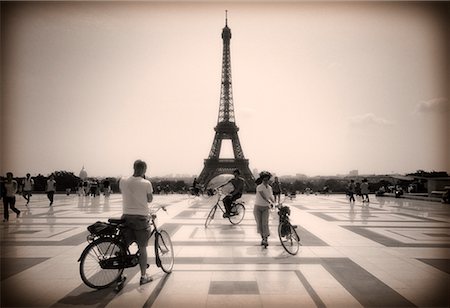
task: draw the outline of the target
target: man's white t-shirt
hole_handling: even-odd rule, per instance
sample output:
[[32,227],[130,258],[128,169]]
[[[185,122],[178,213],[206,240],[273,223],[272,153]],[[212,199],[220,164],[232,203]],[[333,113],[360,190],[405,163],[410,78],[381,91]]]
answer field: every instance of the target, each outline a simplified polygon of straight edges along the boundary
[[149,207],[147,197],[147,195],[153,193],[153,188],[151,182],[141,177],[136,177],[132,176],[127,178],[123,178],[120,180],[119,187],[122,193],[123,203],[123,214],[130,215],[143,215],[145,216],[149,214]]

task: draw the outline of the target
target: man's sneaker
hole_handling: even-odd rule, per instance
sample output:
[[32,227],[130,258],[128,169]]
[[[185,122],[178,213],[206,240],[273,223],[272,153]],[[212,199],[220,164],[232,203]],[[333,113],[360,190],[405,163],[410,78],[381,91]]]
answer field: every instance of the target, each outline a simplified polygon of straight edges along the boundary
[[20,212],[16,214],[17,218],[19,218],[21,212],[19,211]]
[[140,285],[146,284],[152,281],[153,281],[152,277],[147,275],[147,273],[145,276],[141,276],[140,281]]

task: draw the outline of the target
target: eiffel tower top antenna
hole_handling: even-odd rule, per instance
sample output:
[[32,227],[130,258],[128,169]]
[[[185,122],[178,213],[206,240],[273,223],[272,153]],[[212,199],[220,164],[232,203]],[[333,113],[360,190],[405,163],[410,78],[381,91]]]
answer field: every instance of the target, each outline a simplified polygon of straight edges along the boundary
[[227,26],[227,12],[229,11],[225,10],[225,19],[226,23],[225,26]]

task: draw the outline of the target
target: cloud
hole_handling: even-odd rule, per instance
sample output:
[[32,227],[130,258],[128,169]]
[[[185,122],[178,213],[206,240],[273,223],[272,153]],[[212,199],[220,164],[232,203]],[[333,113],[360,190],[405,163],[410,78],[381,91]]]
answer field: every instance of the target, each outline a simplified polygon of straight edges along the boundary
[[376,126],[390,126],[394,123],[388,120],[377,116],[372,113],[365,113],[367,114],[356,115],[352,117],[348,118],[351,125],[360,126],[365,126],[369,125]]
[[422,101],[417,104],[414,112],[417,114],[434,113],[439,113],[444,112],[447,110],[448,106],[448,102],[447,98],[443,97],[437,97],[439,98],[434,98],[426,101]]

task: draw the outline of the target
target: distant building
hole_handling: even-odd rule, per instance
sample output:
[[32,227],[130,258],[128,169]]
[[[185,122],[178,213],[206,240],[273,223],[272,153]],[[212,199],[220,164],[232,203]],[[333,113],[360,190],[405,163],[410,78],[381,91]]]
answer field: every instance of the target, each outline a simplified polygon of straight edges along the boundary
[[255,178],[258,178],[259,177],[259,173],[258,169],[254,168],[253,170],[253,174]]
[[86,180],[88,176],[86,170],[85,170],[83,165],[82,169],[79,174],[80,179],[84,181]]
[[358,176],[359,174],[358,170],[352,170],[349,172],[349,176]]

